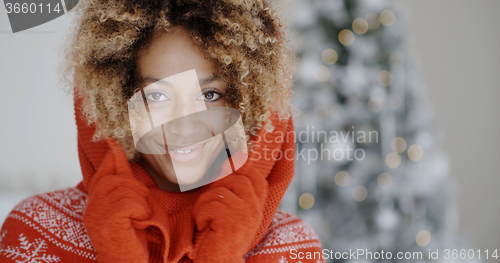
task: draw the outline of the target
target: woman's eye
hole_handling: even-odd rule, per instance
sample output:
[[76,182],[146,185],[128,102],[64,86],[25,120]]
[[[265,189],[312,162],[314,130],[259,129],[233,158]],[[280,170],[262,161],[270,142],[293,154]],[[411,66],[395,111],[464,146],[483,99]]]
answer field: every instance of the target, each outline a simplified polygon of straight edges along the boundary
[[163,94],[159,92],[154,92],[147,94],[147,100],[156,102],[168,100],[168,98]]
[[206,91],[208,92],[204,92],[202,96],[203,96],[203,100],[208,101],[215,101],[217,100],[222,96],[217,93],[218,92],[212,91]]

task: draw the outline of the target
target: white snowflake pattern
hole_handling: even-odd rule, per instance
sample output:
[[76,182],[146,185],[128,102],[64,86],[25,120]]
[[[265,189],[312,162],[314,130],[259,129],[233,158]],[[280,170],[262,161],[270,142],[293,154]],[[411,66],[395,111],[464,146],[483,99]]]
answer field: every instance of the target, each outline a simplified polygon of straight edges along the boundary
[[45,253],[47,249],[47,243],[42,239],[36,239],[32,244],[24,234],[20,234],[19,237],[20,246],[17,247],[9,246],[0,252],[5,254],[7,258],[11,258],[16,260],[16,263],[46,263],[59,262],[60,258],[54,255],[48,255]]
[[66,191],[64,192],[60,191],[53,194],[53,198],[59,201],[59,204],[64,206],[67,205],[72,205],[73,200],[78,200],[79,198],[78,196]]
[[5,231],[3,231],[0,235],[0,254],[3,250],[3,239],[7,233],[6,229]]
[[69,188],[61,190],[52,192],[41,195],[41,198],[59,206],[70,210],[78,214],[82,214],[85,208],[87,196],[75,188]]
[[[16,220],[20,220],[33,226],[32,221],[37,223],[36,227],[40,227],[37,230],[43,234],[47,232],[51,233],[50,237],[45,236],[47,240],[68,251],[76,251],[79,255],[92,256],[88,250],[95,251],[83,223],[82,218],[86,200],[86,195],[73,188],[68,188],[31,197],[18,204],[13,210],[17,212],[10,216]],[[70,242],[71,246],[65,243]],[[67,204],[71,201],[71,205]]]
[[[298,217],[290,214],[278,209],[274,216],[271,224],[264,234],[260,242],[255,246],[253,250],[246,254],[244,258],[246,260],[252,256],[262,254],[289,253],[291,249],[321,248],[321,244],[319,242],[318,237],[314,230],[305,222]],[[282,257],[278,263],[282,262],[287,263],[290,259]]]

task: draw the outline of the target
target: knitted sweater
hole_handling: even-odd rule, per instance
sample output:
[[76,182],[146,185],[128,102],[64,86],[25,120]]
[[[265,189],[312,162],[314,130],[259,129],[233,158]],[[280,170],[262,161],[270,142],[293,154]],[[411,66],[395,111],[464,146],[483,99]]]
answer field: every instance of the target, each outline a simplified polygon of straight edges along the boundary
[[[235,205],[217,210],[207,210],[202,215],[195,205],[199,196],[218,190],[210,184],[194,190],[183,193],[175,193],[162,190],[140,164],[128,162],[123,151],[118,151],[114,143],[94,142],[91,139],[96,127],[87,125],[80,111],[80,101],[75,97],[75,118],[78,129],[78,147],[83,179],[78,186],[35,196],[25,199],[15,207],[6,220],[0,231],[0,262],[28,262],[32,263],[71,262],[110,262],[107,257],[122,258],[124,262],[129,262],[148,253],[149,262],[191,262],[198,255],[191,253],[196,250],[198,229],[195,229],[195,216],[208,216],[223,221],[227,228],[214,230],[225,231],[223,235],[217,236],[202,245],[210,251],[214,248],[220,248],[210,255],[217,259],[235,255],[229,250],[233,245],[242,247],[247,246],[239,243],[228,243],[228,240],[251,240],[251,244],[242,256],[244,262],[323,262],[321,255],[321,245],[313,229],[297,217],[278,210],[278,206],[293,176],[294,170],[294,159],[282,158],[277,154],[293,152],[295,144],[293,140],[282,140],[293,134],[293,120],[278,121],[276,115],[270,115],[276,128],[270,132],[261,129],[255,137],[262,140],[254,140],[253,148],[245,165],[255,168],[234,176],[254,176],[263,176],[269,190],[265,201],[262,220],[256,234],[249,237],[243,229],[247,226],[239,215],[253,212],[241,211],[233,216],[232,212],[241,209]],[[99,178],[114,178],[113,185],[132,187],[142,184],[154,202],[146,205],[156,205],[150,208],[153,212],[164,213],[165,217],[149,221],[153,227],[145,228],[147,240],[140,244],[135,243],[128,237],[116,238],[115,234],[119,235],[131,230],[129,226],[115,226],[124,220],[106,214],[110,209],[127,210],[131,207],[108,204],[96,196],[95,184]],[[97,211],[103,215],[102,219],[112,223],[107,224],[96,221],[85,221],[86,216]],[[224,179],[211,183],[231,189],[241,186],[231,184],[239,182]],[[93,236],[91,231],[106,231],[105,239]],[[271,158],[255,158],[259,156],[265,156],[266,150],[272,150]],[[127,249],[127,239],[130,245]]]
[[[80,189],[81,185],[33,196],[23,200],[14,208],[5,221],[0,232],[0,262],[5,263],[23,262],[38,263],[67,262],[81,263],[96,262],[96,253],[82,221],[82,216],[85,209],[88,195]],[[295,262],[324,262],[320,256],[321,248],[318,237],[312,228],[299,218],[283,211],[279,210],[274,214],[271,224],[258,244],[245,257],[246,262],[274,263]],[[161,255],[152,255],[151,262],[160,262]],[[150,252],[156,251],[154,248],[155,244],[150,244]]]
[[[127,239],[106,239],[122,243],[109,244],[93,238],[85,218],[91,208],[91,200],[95,193],[91,191],[95,176],[106,176],[106,170],[113,176],[117,171],[121,176],[118,184],[123,185],[131,181],[132,176],[137,184],[144,184],[161,206],[153,208],[167,212],[169,217],[158,223],[168,226],[169,232],[159,232],[157,227],[148,228],[146,249],[149,254],[149,262],[192,262],[190,255],[195,231],[192,211],[196,210],[194,205],[200,195],[212,191],[209,185],[183,193],[173,193],[160,189],[151,176],[138,163],[128,163],[123,152],[117,152],[115,159],[108,159],[111,150],[106,143],[90,140],[96,128],[87,125],[80,111],[80,101],[75,97],[75,118],[78,129],[78,148],[83,177],[82,182],[75,187],[60,190],[38,195],[25,199],[16,206],[5,221],[0,231],[0,262],[19,262],[41,263],[64,262],[108,262],[101,257],[118,250],[122,253],[131,253],[139,250],[129,242],[131,247],[127,248]],[[253,242],[242,259],[246,262],[278,263],[289,262],[324,262],[321,256],[321,245],[314,230],[299,218],[278,210],[278,206],[293,176],[294,170],[294,159],[280,158],[274,154],[269,158],[250,158],[256,155],[264,156],[266,150],[279,150],[284,153],[294,150],[294,140],[280,140],[280,135],[289,135],[293,130],[293,123],[291,119],[283,122],[277,121],[276,116],[271,115],[275,128],[270,134],[262,128],[257,135],[264,139],[254,143],[255,149],[251,151],[247,163],[257,169],[253,170],[267,179],[269,191],[265,203],[263,219],[256,234],[248,237]],[[97,229],[123,231],[129,230],[95,222],[92,226],[94,231]],[[244,225],[229,215],[223,218],[226,225],[232,229],[239,224]],[[222,244],[228,245],[225,239],[221,237],[204,244],[206,246]],[[110,245],[111,250],[99,250],[97,245]],[[214,256],[226,256],[224,251],[214,251]],[[98,208],[104,215],[111,206]],[[212,217],[223,211],[208,211]],[[241,236],[242,232],[230,232],[230,235]],[[128,175],[115,169],[128,169]],[[123,259],[129,257],[121,254]],[[99,201],[93,205],[101,205]],[[214,183],[222,182],[224,178]],[[108,231],[111,236],[115,233]]]

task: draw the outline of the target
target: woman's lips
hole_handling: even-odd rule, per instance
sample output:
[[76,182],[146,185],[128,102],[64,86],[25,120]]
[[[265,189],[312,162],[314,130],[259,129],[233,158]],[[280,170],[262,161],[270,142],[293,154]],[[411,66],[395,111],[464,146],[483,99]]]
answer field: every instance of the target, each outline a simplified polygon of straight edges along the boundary
[[[193,145],[183,147],[171,146],[170,145],[170,149],[175,148],[175,150],[168,150],[167,153],[171,158],[173,162],[180,163],[189,163],[194,161],[198,159],[202,153],[205,146],[208,142],[209,141],[207,141]],[[165,147],[165,145],[160,145],[160,147]]]

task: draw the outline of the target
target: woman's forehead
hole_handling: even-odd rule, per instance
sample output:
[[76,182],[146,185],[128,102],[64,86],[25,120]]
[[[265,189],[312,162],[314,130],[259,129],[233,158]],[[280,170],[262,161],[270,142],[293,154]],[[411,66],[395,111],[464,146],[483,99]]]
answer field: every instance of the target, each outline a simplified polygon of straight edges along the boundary
[[138,67],[139,71],[144,77],[148,77],[162,79],[167,77],[194,69],[200,78],[207,77],[214,74],[216,70],[213,62],[205,58],[201,48],[195,45],[194,41],[191,39],[186,31],[182,29],[175,29],[159,34],[152,38],[152,42],[148,49],[138,58]]

